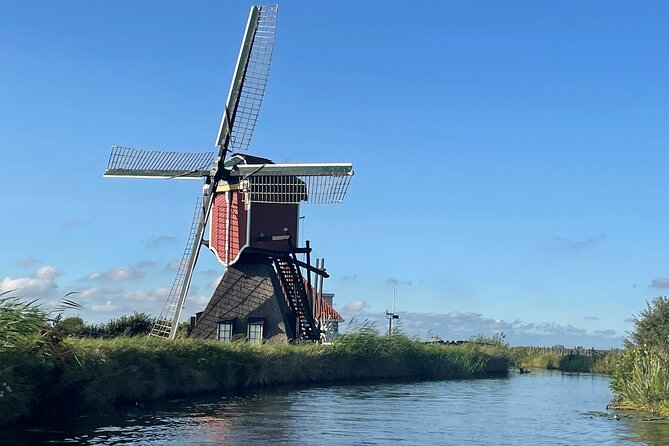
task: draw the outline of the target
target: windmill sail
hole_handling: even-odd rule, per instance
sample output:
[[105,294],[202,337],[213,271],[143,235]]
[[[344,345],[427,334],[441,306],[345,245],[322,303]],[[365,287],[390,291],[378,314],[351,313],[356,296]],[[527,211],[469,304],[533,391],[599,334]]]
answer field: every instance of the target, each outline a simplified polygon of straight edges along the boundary
[[[166,314],[160,316],[155,328],[156,335],[165,337],[167,323],[171,317],[171,325],[167,337],[174,338],[181,311],[186,298],[208,218],[212,207],[215,190],[214,184],[227,172],[225,168],[225,159],[229,146],[235,150],[247,148],[256,122],[268,78],[274,43],[278,6],[252,6],[249,15],[245,32],[217,139],[219,152],[214,165],[205,176],[214,176],[214,182],[209,182],[204,192],[202,212],[194,217],[189,238],[190,251],[185,252],[173,288],[163,310]],[[195,173],[182,172],[184,177]]]
[[273,54],[275,39],[278,5],[260,7],[259,18],[250,55],[244,76],[242,87],[234,119],[234,124],[231,134],[230,149],[234,151],[247,150],[255,127],[266,88]]
[[103,176],[108,177],[160,178],[184,178],[196,179],[208,175],[214,161],[215,155],[210,152],[176,152],[145,150],[116,146],[112,146],[108,165]]
[[249,193],[250,202],[282,204],[335,204],[343,202],[346,193],[351,179],[354,173],[351,163],[301,163],[299,164],[242,164],[235,166],[231,173],[231,178],[238,177],[242,183],[242,188]]
[[252,6],[244,38],[241,46],[236,68],[215,145],[236,151],[247,149],[255,127],[267,84],[274,46],[278,11],[278,5],[271,6]]
[[198,254],[206,220],[203,211],[203,203],[202,198],[198,198],[196,205],[187,243],[180,262],[171,290],[160,314],[150,333],[151,336],[173,339],[176,335],[176,330],[183,306],[194,266],[196,262]]

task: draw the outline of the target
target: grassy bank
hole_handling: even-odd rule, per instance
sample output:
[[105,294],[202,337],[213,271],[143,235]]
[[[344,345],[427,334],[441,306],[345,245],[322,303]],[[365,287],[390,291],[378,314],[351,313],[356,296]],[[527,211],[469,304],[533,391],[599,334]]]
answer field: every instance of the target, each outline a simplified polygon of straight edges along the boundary
[[512,361],[515,366],[524,367],[532,367],[559,370],[569,372],[581,372],[611,374],[615,369],[617,363],[621,357],[620,353],[613,351],[607,353],[601,356],[592,356],[576,354],[564,355],[554,352],[544,351],[530,347],[513,347],[511,350]]
[[669,353],[661,349],[650,347],[630,348],[623,356],[613,374],[611,387],[616,395],[614,407],[622,409],[631,409],[645,411],[669,417]]
[[471,378],[507,374],[509,363],[505,348],[470,345],[458,346],[426,345],[399,335],[381,336],[373,332],[360,332],[353,334],[340,336],[333,345],[270,345],[254,346],[244,343],[224,343],[186,339],[171,341],[144,338],[88,339],[66,338],[59,342],[56,349],[44,355],[34,350],[7,350],[0,352],[0,387],[0,393],[0,423],[9,424],[32,416],[71,413],[126,403],[222,391],[236,388],[305,383],[329,383],[375,379],[426,379]]
[[611,387],[615,394],[615,402],[614,407],[646,411],[664,416],[669,418],[669,298],[659,296],[646,303],[646,308],[640,312],[639,316],[634,318],[634,328],[625,341],[627,349],[619,362],[613,374]]

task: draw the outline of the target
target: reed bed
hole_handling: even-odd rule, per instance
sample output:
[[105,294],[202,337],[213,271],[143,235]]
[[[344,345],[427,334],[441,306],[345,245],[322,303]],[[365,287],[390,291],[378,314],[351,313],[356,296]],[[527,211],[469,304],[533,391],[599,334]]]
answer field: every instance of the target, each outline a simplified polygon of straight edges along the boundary
[[614,372],[617,363],[623,355],[617,351],[612,351],[600,356],[594,356],[574,354],[562,355],[556,352],[539,351],[530,347],[512,347],[511,354],[514,365],[521,367],[528,367],[543,368],[551,370],[558,370],[568,372],[578,372],[610,374]]
[[613,373],[611,387],[616,395],[615,408],[641,410],[669,417],[669,354],[666,350],[650,347],[630,348],[622,357],[615,372]]
[[367,380],[409,380],[471,378],[508,374],[508,356],[502,348],[471,345],[459,346],[427,345],[400,335],[382,336],[370,330],[353,334],[341,335],[333,345],[286,345],[270,344],[255,346],[240,342],[226,343],[189,339],[165,340],[142,337],[120,337],[113,339],[91,339],[66,337],[59,342],[56,353],[47,357],[32,352],[24,354],[14,349],[0,352],[0,383],[10,388],[0,399],[0,423],[8,424],[29,416],[73,413],[128,403],[219,392],[240,388],[309,383],[334,383]]

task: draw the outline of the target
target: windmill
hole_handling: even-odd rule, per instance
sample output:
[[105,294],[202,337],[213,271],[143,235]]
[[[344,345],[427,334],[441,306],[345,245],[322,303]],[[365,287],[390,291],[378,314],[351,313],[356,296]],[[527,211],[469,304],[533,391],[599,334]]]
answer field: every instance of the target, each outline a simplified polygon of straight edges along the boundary
[[272,330],[288,340],[318,340],[320,336],[319,317],[326,303],[320,298],[323,279],[328,277],[322,260],[311,265],[311,244],[298,247],[299,205],[342,203],[354,170],[350,163],[316,163],[278,164],[266,158],[246,154],[257,120],[267,83],[274,46],[278,6],[251,6],[225,107],[215,142],[216,151],[194,152],[169,152],[113,146],[104,177],[162,178],[167,179],[204,179],[202,195],[198,198],[186,246],[167,300],[151,332],[151,336],[174,339],[202,245],[208,247],[227,269],[211,300],[194,327],[193,334],[198,337],[228,339],[248,325],[249,335],[257,338],[257,322],[270,320],[269,335]]

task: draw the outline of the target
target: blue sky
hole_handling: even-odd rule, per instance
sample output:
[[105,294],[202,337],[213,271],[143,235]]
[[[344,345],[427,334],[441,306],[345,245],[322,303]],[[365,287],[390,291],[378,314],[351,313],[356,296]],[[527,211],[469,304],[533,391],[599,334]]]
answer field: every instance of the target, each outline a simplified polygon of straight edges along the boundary
[[[277,42],[268,90],[250,151],[281,161],[351,161],[357,171],[343,206],[304,207],[305,237],[312,240],[316,257],[325,256],[331,277],[325,287],[336,294],[335,305],[347,317],[384,323],[383,312],[390,306],[393,286],[397,289],[397,308],[406,331],[425,337],[429,330],[449,340],[504,331],[511,343],[617,346],[648,298],[666,294],[669,287],[668,169],[669,117],[667,2],[410,2],[393,6],[387,2],[284,2],[280,4]],[[181,256],[200,182],[102,179],[110,145],[177,150],[212,150],[249,6],[247,2],[26,2],[0,6],[0,242],[0,290],[19,288],[19,294],[50,300],[77,290],[88,320],[101,321],[134,311],[158,312],[175,273],[169,266]],[[185,313],[190,314],[203,308],[223,268],[204,250]]]

